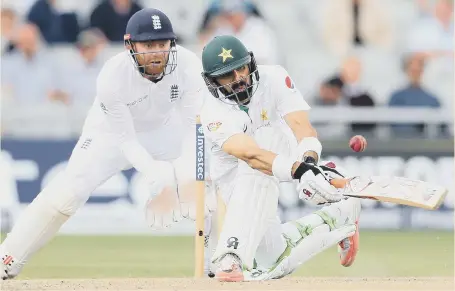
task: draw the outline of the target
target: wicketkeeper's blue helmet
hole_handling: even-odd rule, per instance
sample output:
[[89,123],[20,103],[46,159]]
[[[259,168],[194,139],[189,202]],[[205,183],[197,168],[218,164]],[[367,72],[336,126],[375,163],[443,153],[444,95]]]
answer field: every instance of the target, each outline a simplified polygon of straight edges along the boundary
[[156,40],[171,40],[171,45],[170,50],[162,52],[169,52],[169,56],[162,76],[172,73],[175,69],[177,65],[176,35],[175,34],[170,19],[160,10],[152,8],[145,8],[132,15],[127,24],[126,31],[124,37],[125,45],[129,45],[131,47],[130,52],[136,66],[142,75],[147,75],[145,69],[146,65],[140,65],[137,61],[136,56],[140,54],[148,54],[146,53],[139,53],[134,50],[134,42],[144,42]]

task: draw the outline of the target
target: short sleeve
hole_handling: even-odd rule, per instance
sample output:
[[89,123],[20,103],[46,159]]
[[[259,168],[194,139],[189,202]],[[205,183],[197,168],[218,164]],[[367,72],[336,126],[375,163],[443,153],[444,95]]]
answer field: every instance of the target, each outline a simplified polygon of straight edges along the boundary
[[284,68],[280,66],[276,66],[276,70],[273,75],[273,80],[270,81],[273,83],[273,95],[275,96],[277,103],[277,111],[280,116],[284,116],[292,112],[299,111],[306,111],[310,109],[310,107],[303,97],[299,90],[297,88],[294,82],[288,73]]
[[220,105],[213,102],[205,102],[201,115],[201,120],[204,131],[204,135],[215,145],[221,148],[226,141],[232,136],[237,134],[244,133],[246,129],[244,124],[229,112],[227,108],[221,108],[221,106],[212,106],[215,105]]

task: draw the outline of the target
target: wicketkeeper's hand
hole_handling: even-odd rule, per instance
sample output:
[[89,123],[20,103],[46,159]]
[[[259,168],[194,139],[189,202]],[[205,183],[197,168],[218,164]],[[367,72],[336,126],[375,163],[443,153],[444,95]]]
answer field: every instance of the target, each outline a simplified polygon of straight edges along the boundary
[[156,161],[157,172],[142,176],[147,196],[145,195],[136,198],[139,205],[144,207],[146,223],[153,229],[161,229],[169,227],[183,219],[181,212],[177,190],[177,185],[174,172],[174,167],[171,162],[161,161]]
[[178,222],[183,219],[177,194],[176,188],[171,186],[157,185],[161,190],[158,190],[158,194],[149,198],[146,203],[145,208],[145,216],[147,224],[153,229],[163,229],[169,227],[173,224]]
[[[198,198],[196,190],[188,192],[188,191],[180,193],[179,191],[179,196],[181,211],[183,217],[192,220],[196,220],[196,202]],[[216,211],[217,204],[215,188],[210,181],[205,181],[204,213],[204,217],[206,217],[211,213]]]

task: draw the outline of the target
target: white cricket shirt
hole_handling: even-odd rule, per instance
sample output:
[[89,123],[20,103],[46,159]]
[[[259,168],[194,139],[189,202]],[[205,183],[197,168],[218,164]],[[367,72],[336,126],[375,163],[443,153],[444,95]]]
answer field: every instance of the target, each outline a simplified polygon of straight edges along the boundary
[[283,67],[277,65],[275,66],[258,66],[259,76],[259,85],[248,106],[248,113],[242,110],[234,103],[228,104],[215,98],[211,95],[205,98],[205,103],[202,109],[201,120],[204,127],[204,131],[209,148],[210,162],[210,175],[212,180],[217,180],[237,167],[238,159],[224,152],[222,148],[225,141],[235,134],[244,133],[252,135],[259,127],[283,124],[285,115],[292,112],[303,110],[309,110],[310,108],[286,71]]
[[138,71],[132,61],[131,57],[127,51],[118,54],[107,61],[101,71],[97,79],[97,95],[93,105],[89,112],[84,125],[83,131],[96,135],[106,133],[118,136],[120,147],[131,164],[139,171],[151,173],[153,160],[137,139],[136,133],[150,131],[166,125],[173,124],[185,126],[194,126],[196,117],[199,113],[202,105],[206,86],[201,75],[202,67],[200,59],[192,52],[180,46],[177,46],[177,66],[173,73],[165,76],[160,82],[154,83],[144,78]]

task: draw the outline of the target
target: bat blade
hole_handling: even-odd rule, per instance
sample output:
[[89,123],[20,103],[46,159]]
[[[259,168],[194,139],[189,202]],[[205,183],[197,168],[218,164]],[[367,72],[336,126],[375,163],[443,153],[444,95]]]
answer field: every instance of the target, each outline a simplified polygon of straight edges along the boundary
[[438,209],[444,200],[448,192],[446,188],[431,184],[423,181],[400,177],[391,177],[373,176],[371,177],[356,177],[348,181],[345,185],[345,196],[378,200],[376,201],[388,202],[431,210]]

